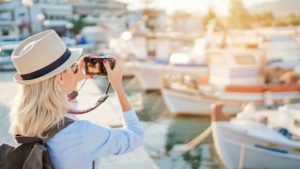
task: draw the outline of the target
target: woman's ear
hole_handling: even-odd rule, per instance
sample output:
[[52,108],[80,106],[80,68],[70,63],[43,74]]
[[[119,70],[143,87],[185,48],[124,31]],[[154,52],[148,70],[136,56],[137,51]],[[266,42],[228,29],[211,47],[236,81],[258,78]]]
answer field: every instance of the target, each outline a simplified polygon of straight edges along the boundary
[[62,84],[60,85],[64,84],[64,80],[62,74],[63,73],[59,73],[56,77],[59,84]]

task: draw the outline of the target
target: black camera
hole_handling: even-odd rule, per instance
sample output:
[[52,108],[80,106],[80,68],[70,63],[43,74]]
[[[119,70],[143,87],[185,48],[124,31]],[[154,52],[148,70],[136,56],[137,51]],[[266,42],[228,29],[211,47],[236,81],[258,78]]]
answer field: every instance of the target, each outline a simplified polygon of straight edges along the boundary
[[106,60],[108,61],[111,69],[113,69],[115,65],[115,59],[110,57],[103,57],[95,56],[91,56],[89,57],[85,57],[84,59],[85,67],[85,71],[86,75],[96,75],[107,76],[107,72],[105,67],[103,61]]

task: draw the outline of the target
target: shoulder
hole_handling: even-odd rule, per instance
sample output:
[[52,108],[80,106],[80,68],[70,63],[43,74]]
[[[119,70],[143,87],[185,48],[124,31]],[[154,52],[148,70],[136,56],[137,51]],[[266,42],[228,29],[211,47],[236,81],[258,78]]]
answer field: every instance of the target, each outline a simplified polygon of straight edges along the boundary
[[90,130],[106,130],[110,128],[108,127],[107,127],[95,124],[89,121],[85,120],[74,120],[74,122],[68,126],[67,125],[66,129],[62,129],[69,132],[74,130],[78,132],[80,131],[87,132]]
[[65,127],[54,136],[65,135],[67,135],[65,134],[70,135],[72,133],[78,135],[78,134],[82,134],[84,133],[84,129],[85,130],[92,124],[88,121],[84,120],[74,120],[73,122]]
[[82,130],[87,128],[91,125],[93,124],[89,121],[85,120],[74,120],[71,124],[66,127],[66,129],[72,129],[76,128],[76,129],[78,128]]
[[55,141],[62,140],[66,139],[73,138],[77,140],[81,140],[85,138],[87,134],[91,133],[91,129],[96,128],[103,128],[101,127],[96,125],[86,120],[76,120],[70,124],[60,131],[54,135],[55,136],[48,141]]
[[86,120],[74,120],[74,122],[73,122],[60,131],[51,139],[49,140],[55,141],[70,140],[71,137],[72,142],[79,142],[83,143],[86,142],[90,142],[91,138],[92,139],[98,138],[97,139],[98,142],[109,137],[111,130],[109,127],[106,127],[98,125]]

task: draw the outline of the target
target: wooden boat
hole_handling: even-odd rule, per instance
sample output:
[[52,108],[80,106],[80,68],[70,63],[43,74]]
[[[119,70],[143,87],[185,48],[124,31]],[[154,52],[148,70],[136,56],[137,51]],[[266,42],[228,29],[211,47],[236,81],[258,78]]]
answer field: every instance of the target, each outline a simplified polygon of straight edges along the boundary
[[247,103],[252,102],[258,104],[270,106],[276,106],[281,105],[287,103],[295,103],[300,102],[300,91],[299,93],[300,86],[295,84],[293,85],[273,85],[251,86],[246,86],[230,85],[226,86],[224,90],[217,90],[213,91],[213,87],[208,85],[201,87],[206,89],[200,90],[188,88],[187,86],[182,85],[172,86],[168,86],[166,82],[162,82],[161,90],[164,100],[168,109],[173,115],[180,114],[203,115],[210,115],[210,108],[211,104],[219,102],[227,103],[224,108],[224,112],[230,114],[234,114],[241,111],[240,106]]
[[[300,165],[300,153],[299,149],[300,145],[300,141],[291,140],[276,131],[271,129],[265,124],[266,120],[262,120],[262,122],[241,118],[239,119],[229,120],[228,116],[223,114],[223,105],[214,105],[212,112],[212,131],[215,148],[220,159],[225,166],[229,169],[238,169],[243,168],[260,169],[264,168],[281,169],[285,168],[294,169],[298,169]],[[256,117],[268,117],[277,112],[275,111],[264,110],[266,111],[254,112],[248,112],[256,115]]]
[[[233,105],[228,107],[226,105],[223,112],[227,113],[235,113],[241,110],[238,105],[250,102],[265,104],[268,106],[276,106],[284,104],[288,102],[300,102],[300,87],[297,83],[285,84],[278,83],[270,84],[265,84],[265,75],[263,70],[264,60],[262,55],[259,51],[250,49],[219,49],[208,53],[209,61],[209,65],[208,76],[206,76],[195,78],[184,75],[180,78],[174,78],[174,75],[165,75],[161,81],[161,92],[169,111],[173,114],[187,114],[210,115],[210,105],[213,103],[220,102],[233,103]],[[268,79],[273,82],[272,78]]]

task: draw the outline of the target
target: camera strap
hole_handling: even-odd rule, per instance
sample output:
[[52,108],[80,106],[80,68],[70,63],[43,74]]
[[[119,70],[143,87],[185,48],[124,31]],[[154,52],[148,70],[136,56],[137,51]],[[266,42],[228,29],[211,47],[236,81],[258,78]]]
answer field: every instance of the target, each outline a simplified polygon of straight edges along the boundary
[[[105,94],[98,99],[94,106],[92,106],[92,107],[85,110],[74,110],[70,109],[68,112],[68,114],[84,114],[92,111],[101,105],[108,97],[108,92],[110,88],[111,84],[109,83],[108,83],[105,93]],[[72,93],[68,95],[69,98],[73,98],[73,99],[77,97],[78,95],[78,91],[73,91]]]

